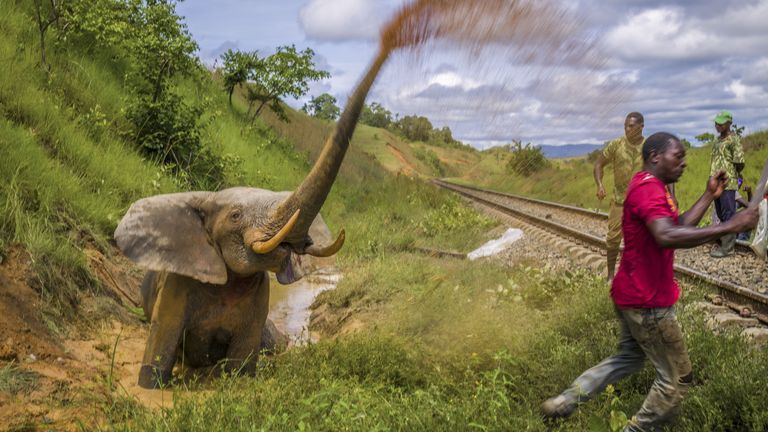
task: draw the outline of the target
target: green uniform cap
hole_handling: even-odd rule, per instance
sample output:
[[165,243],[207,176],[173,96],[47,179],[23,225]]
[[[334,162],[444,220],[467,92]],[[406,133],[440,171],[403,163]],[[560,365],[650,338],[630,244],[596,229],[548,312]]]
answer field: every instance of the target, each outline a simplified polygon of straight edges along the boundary
[[714,119],[715,123],[720,125],[724,124],[728,122],[732,122],[732,114],[728,111],[720,111],[722,112],[718,113]]

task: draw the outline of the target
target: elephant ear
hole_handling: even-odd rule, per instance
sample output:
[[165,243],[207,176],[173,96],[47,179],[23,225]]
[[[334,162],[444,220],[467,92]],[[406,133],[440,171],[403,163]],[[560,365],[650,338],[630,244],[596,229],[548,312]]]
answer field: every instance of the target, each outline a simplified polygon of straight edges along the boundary
[[127,257],[142,267],[149,270],[170,272],[190,277],[206,283],[223,284],[227,281],[226,264],[215,248],[210,243],[204,225],[201,206],[210,196],[210,192],[191,192],[183,193],[160,195],[139,200],[132,205],[117,227],[114,235],[118,246]]

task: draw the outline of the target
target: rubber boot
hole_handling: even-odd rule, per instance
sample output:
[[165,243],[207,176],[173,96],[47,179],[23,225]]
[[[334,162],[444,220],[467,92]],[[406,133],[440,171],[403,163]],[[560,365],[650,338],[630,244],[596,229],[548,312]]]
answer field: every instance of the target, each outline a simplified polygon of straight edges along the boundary
[[709,254],[713,257],[718,258],[726,257],[732,255],[734,252],[736,241],[736,234],[727,234],[721,238],[721,247],[714,250]]

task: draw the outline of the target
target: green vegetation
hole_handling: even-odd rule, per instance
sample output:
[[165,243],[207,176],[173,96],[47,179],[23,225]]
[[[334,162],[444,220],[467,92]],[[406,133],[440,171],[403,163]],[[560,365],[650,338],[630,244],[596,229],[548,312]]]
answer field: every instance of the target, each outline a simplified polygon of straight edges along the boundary
[[249,81],[247,86],[248,114],[253,110],[252,119],[258,117],[264,107],[268,106],[282,120],[289,121],[281,99],[288,96],[298,98],[304,96],[309,89],[309,82],[331,77],[328,72],[315,69],[314,58],[314,50],[307,48],[299,52],[294,45],[278,47],[275,53],[263,59],[256,61],[255,67],[251,70],[248,77]]
[[[349,275],[336,290],[324,293],[318,301],[338,306],[377,307],[376,327],[350,336],[293,350],[280,357],[264,361],[256,379],[232,377],[215,382],[208,393],[176,391],[174,409],[157,413],[132,404],[115,404],[110,411],[114,430],[429,430],[548,430],[583,431],[623,415],[630,416],[641,404],[654,375],[651,368],[618,383],[614,391],[583,405],[573,418],[546,426],[538,416],[538,403],[561,390],[582,371],[613,351],[617,329],[605,285],[596,277],[580,272],[555,276],[524,265],[512,270],[491,262],[472,263],[443,261],[409,254],[386,253]],[[763,430],[768,424],[763,402],[768,391],[760,384],[768,366],[764,351],[752,350],[735,333],[715,337],[704,327],[701,316],[684,309],[680,313],[695,370],[695,383],[684,405],[683,417],[675,430],[694,431]]]
[[[458,198],[411,177],[392,175],[381,167],[396,159],[392,149],[422,173],[442,167],[464,167],[468,181],[590,206],[584,190],[592,190],[591,165],[583,159],[556,161],[527,178],[504,172],[509,152],[497,150],[482,153],[426,143],[408,145],[390,131],[362,125],[357,131],[337,181],[322,211],[333,231],[345,227],[348,240],[338,259],[344,278],[336,290],[323,293],[315,303],[367,324],[358,334],[330,339],[262,361],[258,377],[224,377],[202,387],[212,391],[176,389],[174,409],[151,411],[117,393],[103,403],[106,430],[581,430],[632,413],[640,404],[653,377],[650,369],[620,383],[614,391],[586,405],[573,419],[547,426],[538,417],[538,403],[562,389],[579,373],[613,351],[617,329],[604,283],[596,276],[577,271],[552,274],[528,259],[511,268],[495,260],[466,261],[431,258],[411,253],[412,245],[467,252],[491,237],[495,223],[471,210]],[[40,34],[32,7],[22,2],[0,2],[0,64],[6,76],[0,83],[0,244],[0,251],[13,243],[22,245],[33,257],[33,282],[42,294],[49,325],[66,331],[66,318],[78,312],[78,302],[84,292],[99,292],[101,287],[87,265],[84,249],[96,248],[109,257],[115,252],[108,242],[117,223],[133,200],[154,194],[242,185],[290,191],[305,176],[330,130],[328,122],[293,111],[273,100],[290,124],[268,109],[253,121],[248,114],[255,109],[238,82],[201,73],[184,74],[185,68],[135,63],[126,47],[151,41],[125,27],[124,12],[170,25],[177,38],[166,59],[186,55],[189,41],[169,2],[152,2],[152,14],[141,1],[105,0],[77,3],[73,0],[71,26],[52,24],[44,34],[48,46],[45,68],[40,63]],[[764,430],[768,425],[764,380],[768,367],[765,350],[751,350],[735,335],[712,336],[696,314],[685,309],[681,313],[697,379],[684,408],[679,430]],[[0,392],[20,394],[34,387],[35,377],[10,364],[0,369]],[[744,138],[748,153],[747,179],[754,181],[757,163],[768,156],[765,133]],[[178,163],[143,145],[136,132],[171,140]],[[692,149],[689,174],[698,191],[707,150]],[[132,112],[154,112],[159,116],[146,134],[140,117]],[[701,287],[686,286],[684,304],[701,296]],[[324,330],[334,334],[345,323],[337,321]],[[94,13],[77,9],[91,3]],[[96,32],[105,23],[115,28]]]
[[524,147],[521,142],[517,141],[508,147],[511,153],[507,163],[507,168],[511,173],[523,176],[529,176],[545,168],[549,163],[540,147],[533,146],[528,142]]
[[26,370],[20,368],[12,362],[0,368],[0,393],[4,393],[14,395],[21,393],[29,393],[35,390],[38,386],[39,375],[33,372]]
[[327,93],[325,93],[315,97],[311,98],[309,102],[302,107],[302,111],[312,116],[322,120],[334,120],[338,118],[340,114],[340,109],[337,105],[337,101],[335,97]]
[[257,66],[259,60],[257,52],[247,52],[235,51],[228,49],[221,57],[223,64],[221,72],[225,90],[228,92],[230,105],[232,105],[232,96],[236,87],[242,87],[251,78],[253,71]]

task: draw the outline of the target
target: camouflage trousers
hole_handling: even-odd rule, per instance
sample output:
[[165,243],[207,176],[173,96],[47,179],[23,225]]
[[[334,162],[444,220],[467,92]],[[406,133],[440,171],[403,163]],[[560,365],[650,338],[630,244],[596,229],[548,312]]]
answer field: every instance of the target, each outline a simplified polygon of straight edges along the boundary
[[616,309],[620,325],[619,349],[617,353],[607,358],[578,377],[563,395],[572,402],[583,402],[604,390],[607,385],[615,383],[624,377],[639,371],[643,368],[646,358],[650,360],[656,371],[656,378],[643,404],[625,429],[625,432],[658,431],[665,425],[675,418],[680,404],[692,380],[692,369],[680,326],[675,316],[674,307],[649,309]]
[[623,205],[612,201],[609,212],[608,223],[608,230],[606,238],[607,250],[606,254],[607,260],[607,265],[609,270],[615,268],[616,263],[623,235],[622,230]]

